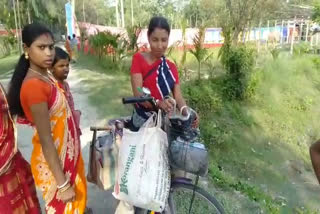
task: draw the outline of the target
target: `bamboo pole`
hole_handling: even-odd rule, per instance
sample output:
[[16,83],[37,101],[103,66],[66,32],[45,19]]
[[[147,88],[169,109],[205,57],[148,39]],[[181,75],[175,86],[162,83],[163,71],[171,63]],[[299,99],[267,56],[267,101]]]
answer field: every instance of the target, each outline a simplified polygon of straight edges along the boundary
[[131,0],[131,24],[133,28],[134,24],[134,17],[133,14],[134,16],[133,9],[133,0]]
[[84,2],[86,0],[83,0],[82,5],[83,18],[83,22],[86,22],[86,17],[85,13]]
[[120,0],[121,12],[121,20],[122,26],[124,29],[125,25],[124,12],[124,5],[123,0]]
[[19,40],[18,39],[19,51],[20,56],[22,53],[22,39],[20,35],[21,31],[21,22],[20,9],[19,0],[17,0],[17,5],[16,3],[17,8],[17,12],[18,24]]
[[307,23],[306,36],[305,42],[306,41],[308,41],[309,31],[309,27],[310,23],[308,19]]
[[119,0],[116,0],[116,4],[115,8],[116,12],[116,19],[117,27],[120,27],[119,10]]
[[15,25],[15,33],[17,41],[17,46],[19,53],[21,53],[20,46],[21,48],[20,43],[20,37],[18,27],[17,15],[16,8],[16,0],[13,0],[13,9],[14,13]]

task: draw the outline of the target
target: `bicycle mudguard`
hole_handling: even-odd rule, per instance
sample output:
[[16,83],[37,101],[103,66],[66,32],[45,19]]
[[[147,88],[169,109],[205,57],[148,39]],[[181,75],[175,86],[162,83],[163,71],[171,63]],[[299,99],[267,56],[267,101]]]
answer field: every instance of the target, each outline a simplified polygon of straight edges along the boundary
[[187,178],[183,177],[176,177],[178,178],[174,178],[171,182],[171,184],[176,183],[193,184],[192,183],[192,179]]

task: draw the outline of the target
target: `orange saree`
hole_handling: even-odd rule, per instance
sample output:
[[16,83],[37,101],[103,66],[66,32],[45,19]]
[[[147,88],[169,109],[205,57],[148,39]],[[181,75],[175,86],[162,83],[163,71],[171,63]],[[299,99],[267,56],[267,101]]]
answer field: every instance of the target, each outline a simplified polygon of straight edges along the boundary
[[[84,163],[81,154],[81,147],[77,127],[71,111],[62,89],[58,85],[57,81],[51,78],[52,82],[50,85],[51,87],[51,93],[48,99],[49,116],[50,118],[53,141],[60,159],[65,174],[69,179],[71,184],[75,190],[76,196],[76,201],[65,204],[57,196],[57,185],[55,180],[44,157],[41,146],[39,136],[36,129],[32,140],[33,146],[34,146],[31,159],[31,168],[35,180],[36,186],[42,190],[44,199],[46,204],[46,212],[49,214],[81,214],[85,211],[87,196],[87,188],[86,184]],[[32,96],[32,88],[36,87],[35,82],[31,79],[25,81],[22,86],[20,97],[25,96]],[[22,104],[24,110],[30,108],[30,106],[24,106],[23,101]]]

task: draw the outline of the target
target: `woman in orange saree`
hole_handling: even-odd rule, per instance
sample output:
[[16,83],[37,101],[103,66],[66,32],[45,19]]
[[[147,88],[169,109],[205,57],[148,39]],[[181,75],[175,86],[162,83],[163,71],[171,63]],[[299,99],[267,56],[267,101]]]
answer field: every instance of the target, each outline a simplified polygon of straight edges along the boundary
[[[50,123],[53,141],[60,159],[66,176],[70,183],[74,188],[76,196],[74,201],[65,204],[60,198],[56,183],[44,156],[42,150],[39,135],[36,129],[32,142],[34,147],[31,159],[31,168],[37,187],[40,187],[43,193],[43,197],[46,203],[46,209],[49,214],[54,213],[62,213],[66,214],[81,213],[85,210],[86,204],[86,184],[83,160],[81,154],[81,147],[77,128],[70,108],[64,94],[63,90],[59,87],[57,82],[51,77],[49,77],[52,82],[51,93],[51,97],[48,103]],[[22,96],[27,96],[28,92],[34,87],[38,87],[37,82],[32,79],[27,79],[22,86]],[[22,98],[22,105],[24,108],[24,102]]]
[[23,158],[17,147],[17,142],[15,134],[15,128],[14,123],[10,114],[5,92],[0,83],[0,213],[11,214],[41,214],[39,202],[37,197],[33,178],[31,172],[29,163]]
[[[46,212],[49,214],[83,214],[85,210],[87,198],[87,190],[80,141],[74,117],[63,92],[63,91],[48,70],[51,66],[54,55],[54,45],[52,33],[44,26],[37,24],[32,24],[25,26],[22,32],[22,36],[25,47],[25,52],[21,57],[11,80],[9,92],[9,103],[13,113],[25,118],[34,128],[34,135],[32,139],[33,149],[31,160],[31,168],[36,186],[42,190]],[[34,37],[31,39],[27,37]]]

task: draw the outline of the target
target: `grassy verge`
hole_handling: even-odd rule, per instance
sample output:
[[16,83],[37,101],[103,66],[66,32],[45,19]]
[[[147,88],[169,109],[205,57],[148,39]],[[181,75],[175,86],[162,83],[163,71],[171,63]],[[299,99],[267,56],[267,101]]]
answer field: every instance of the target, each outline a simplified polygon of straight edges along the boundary
[[[289,58],[284,56],[277,60],[269,59],[263,63],[257,71],[260,79],[257,94],[253,99],[245,102],[231,101],[226,101],[221,91],[224,82],[217,78],[196,83],[185,85],[184,89],[189,101],[200,113],[200,117],[206,119],[201,122],[202,134],[211,151],[211,162],[210,175],[219,187],[240,192],[252,201],[258,202],[261,209],[268,213],[310,213],[319,211],[320,207],[318,203],[319,188],[312,171],[308,153],[308,146],[319,137],[318,132],[320,125],[317,119],[320,115],[318,107],[320,103],[319,94],[320,75],[313,61],[313,56],[304,56],[297,58]],[[225,207],[232,207],[229,201],[225,201]],[[230,213],[235,213],[232,208]]]
[[88,91],[89,96],[89,100],[91,104],[97,107],[99,116],[103,118],[109,119],[121,116],[126,116],[130,114],[130,108],[124,106],[121,102],[121,97],[131,96],[131,86],[130,84],[128,68],[124,70],[119,70],[123,67],[118,67],[118,69],[115,69],[115,65],[105,59],[99,60],[95,57],[91,56],[87,56],[81,55],[77,61],[77,63],[72,65],[75,69],[81,71],[79,77],[81,78],[81,82],[85,87],[82,88]]

